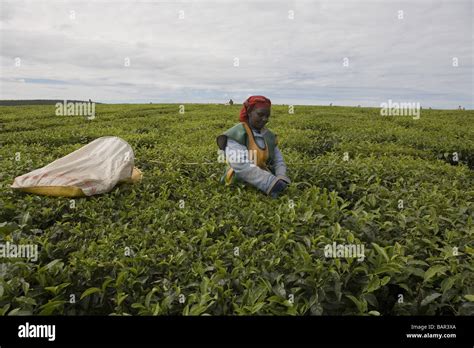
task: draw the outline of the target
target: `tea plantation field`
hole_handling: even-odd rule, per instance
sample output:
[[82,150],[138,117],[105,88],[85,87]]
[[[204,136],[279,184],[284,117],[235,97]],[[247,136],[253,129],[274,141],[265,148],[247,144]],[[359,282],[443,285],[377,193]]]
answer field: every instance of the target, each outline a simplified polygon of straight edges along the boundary
[[[56,116],[54,105],[0,107],[0,244],[12,243],[38,245],[39,256],[36,261],[17,258],[0,258],[0,315],[42,314],[163,315],[416,315],[474,315],[474,111],[422,110],[420,119],[398,116],[381,116],[377,108],[296,106],[293,114],[288,114],[288,106],[273,106],[269,126],[277,135],[293,182],[285,194],[274,200],[252,188],[243,186],[227,188],[218,183],[224,165],[217,162],[216,136],[237,123],[240,106],[186,104],[184,114],[179,114],[179,105],[97,105],[94,121],[78,116]],[[104,135],[119,136],[131,144],[135,152],[136,164],[145,174],[139,185],[123,185],[104,195],[75,199],[42,197],[12,191],[9,187],[15,177],[45,165]],[[326,245],[358,245],[364,248],[364,260],[348,257],[326,257]]]

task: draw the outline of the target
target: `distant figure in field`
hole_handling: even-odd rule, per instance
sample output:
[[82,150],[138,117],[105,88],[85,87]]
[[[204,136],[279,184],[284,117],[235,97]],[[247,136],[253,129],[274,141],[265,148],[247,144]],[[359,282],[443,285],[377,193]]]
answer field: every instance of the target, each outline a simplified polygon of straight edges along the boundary
[[330,103],[329,106],[332,106],[334,104]]
[[230,99],[229,104],[230,105],[232,106],[234,103],[232,99]]
[[239,182],[244,182],[254,186],[275,199],[291,182],[286,175],[287,168],[282,155],[278,147],[278,140],[276,135],[265,127],[270,117],[271,101],[263,96],[251,96],[244,103],[239,116],[240,123],[229,129],[217,138],[218,147],[225,152],[227,167],[224,174],[221,178],[221,182],[230,185]]
[[460,106],[459,104],[458,110],[462,110],[461,104]]

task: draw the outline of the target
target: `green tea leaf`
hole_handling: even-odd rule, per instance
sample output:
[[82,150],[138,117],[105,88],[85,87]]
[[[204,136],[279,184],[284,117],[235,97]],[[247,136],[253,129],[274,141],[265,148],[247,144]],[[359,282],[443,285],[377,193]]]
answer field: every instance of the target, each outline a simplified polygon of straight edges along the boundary
[[376,243],[372,243],[373,247],[377,250],[378,254],[382,255],[386,261],[387,262],[391,261],[390,260],[385,250],[377,244]]
[[422,300],[421,305],[421,306],[425,306],[430,303],[434,301],[437,298],[441,296],[441,294],[439,293],[434,293],[430,295],[429,295]]
[[424,281],[426,282],[436,275],[437,274],[444,274],[447,269],[447,267],[442,265],[436,265],[431,267],[425,272],[424,277]]
[[101,292],[101,289],[96,287],[92,287],[84,291],[80,297],[80,301],[81,300],[86,297],[91,295],[92,294],[96,293]]

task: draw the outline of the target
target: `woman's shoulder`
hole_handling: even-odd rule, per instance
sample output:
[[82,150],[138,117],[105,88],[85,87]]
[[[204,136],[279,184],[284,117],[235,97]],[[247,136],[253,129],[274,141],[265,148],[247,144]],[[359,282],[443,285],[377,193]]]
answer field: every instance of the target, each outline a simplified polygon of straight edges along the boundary
[[243,124],[243,123],[240,122],[236,124],[232,127],[227,130],[226,133],[230,131],[236,131],[245,130],[245,128]]
[[265,136],[269,136],[274,137],[277,135],[274,132],[267,128],[264,128],[261,132],[262,135]]
[[242,144],[245,144],[246,140],[246,136],[247,136],[245,128],[242,123],[238,123],[223,133],[226,135],[226,136]]

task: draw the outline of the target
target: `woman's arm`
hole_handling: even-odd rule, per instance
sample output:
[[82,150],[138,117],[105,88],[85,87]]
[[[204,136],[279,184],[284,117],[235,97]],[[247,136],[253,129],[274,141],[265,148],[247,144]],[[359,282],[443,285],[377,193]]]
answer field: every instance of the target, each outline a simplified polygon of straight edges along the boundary
[[[237,178],[251,184],[261,190],[267,193],[269,189],[274,183],[276,176],[269,172],[260,168],[248,160],[248,148],[229,138],[228,138],[225,152],[227,161],[234,170]],[[241,156],[236,156],[236,154],[243,155]],[[285,171],[286,173],[286,166]]]

